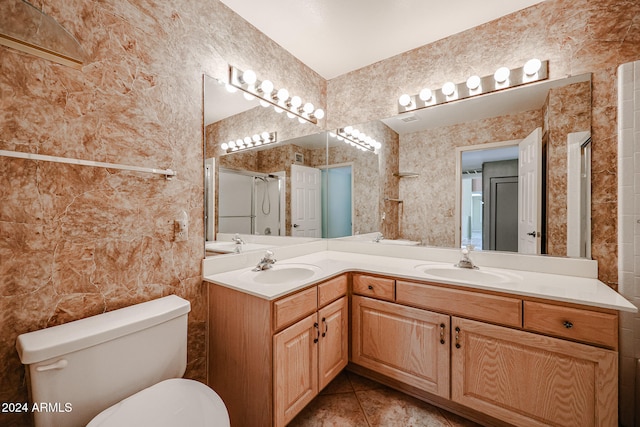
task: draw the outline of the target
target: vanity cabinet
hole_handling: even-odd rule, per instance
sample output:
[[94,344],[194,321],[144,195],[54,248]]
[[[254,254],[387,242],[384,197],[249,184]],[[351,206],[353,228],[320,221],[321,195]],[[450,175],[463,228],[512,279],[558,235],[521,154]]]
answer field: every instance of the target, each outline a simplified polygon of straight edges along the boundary
[[402,382],[443,397],[449,397],[449,364],[450,356],[449,333],[450,316],[355,295],[352,298],[352,362],[370,369]]
[[380,278],[393,283],[394,301],[386,301],[367,288],[356,289],[355,284],[360,280],[357,273],[354,277],[354,293],[364,294],[352,296],[352,363],[384,377],[390,385],[414,387],[417,396],[436,402],[458,408],[468,408],[497,420],[519,426],[600,426],[613,427],[617,425],[617,346],[617,315],[605,310],[599,311],[482,291],[468,290],[446,285]]
[[275,426],[284,426],[318,394],[348,363],[348,306],[346,297],[341,298],[275,335],[273,339],[275,421]]
[[451,397],[453,401],[516,425],[525,426],[539,426],[556,425],[566,427],[617,426],[617,353],[613,351],[457,317],[453,317],[452,322]]
[[348,364],[348,275],[341,275],[275,300],[267,300],[242,291],[214,284],[208,284],[209,317],[208,344],[208,383],[221,397],[225,403],[233,426],[260,427],[284,426],[327,384]]

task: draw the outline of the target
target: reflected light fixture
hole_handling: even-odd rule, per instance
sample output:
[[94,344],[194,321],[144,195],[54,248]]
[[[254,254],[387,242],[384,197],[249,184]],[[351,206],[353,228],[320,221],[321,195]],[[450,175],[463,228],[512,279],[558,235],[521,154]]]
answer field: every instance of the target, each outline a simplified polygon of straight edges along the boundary
[[335,138],[340,141],[342,141],[359,150],[372,152],[378,155],[378,151],[382,146],[382,144],[364,133],[350,126],[345,126],[347,127],[337,129],[335,132],[329,132],[330,136]]
[[281,88],[276,90],[273,83],[269,80],[260,81],[254,71],[250,70],[243,71],[231,65],[229,67],[229,81],[228,86],[238,90],[243,91],[247,99],[255,97],[263,107],[273,106],[276,112],[280,113],[286,110],[288,118],[296,118],[302,123],[309,123],[316,124],[325,116],[325,112],[320,108],[316,109],[312,103],[303,103],[303,100],[298,96],[292,96],[287,89]]
[[229,153],[256,148],[263,145],[272,144],[277,142],[277,132],[266,132],[266,131],[259,134],[255,134],[252,136],[246,136],[243,138],[222,143],[220,147],[225,153]]
[[482,77],[473,74],[466,82],[456,84],[452,82],[445,83],[441,89],[432,90],[427,88],[423,89],[416,95],[402,94],[398,100],[398,109],[399,113],[422,109],[428,107],[497,91],[547,79],[549,60],[542,61],[535,58],[528,60],[521,68],[510,69],[506,67],[499,67],[494,74]]

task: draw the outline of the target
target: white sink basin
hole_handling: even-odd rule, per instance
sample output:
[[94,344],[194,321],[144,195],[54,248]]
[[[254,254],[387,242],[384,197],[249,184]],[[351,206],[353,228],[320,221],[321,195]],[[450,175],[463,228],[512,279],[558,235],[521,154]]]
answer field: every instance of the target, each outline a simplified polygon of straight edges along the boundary
[[244,280],[256,283],[268,285],[285,284],[308,279],[321,271],[319,267],[309,264],[275,264],[272,268],[260,271],[248,271],[241,274],[240,277]]
[[432,265],[425,264],[414,267],[418,270],[429,276],[451,280],[483,284],[494,284],[513,283],[522,280],[522,277],[515,274],[493,270],[488,270],[483,268],[479,269],[467,269],[456,267],[452,265]]

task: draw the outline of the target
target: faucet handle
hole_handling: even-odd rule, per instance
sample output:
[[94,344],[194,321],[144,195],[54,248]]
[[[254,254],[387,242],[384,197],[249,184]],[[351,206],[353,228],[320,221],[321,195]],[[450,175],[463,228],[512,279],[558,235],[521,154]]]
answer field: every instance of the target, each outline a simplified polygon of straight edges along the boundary
[[274,253],[270,250],[266,250],[265,252],[264,259],[269,261],[276,262],[276,260],[274,257]]

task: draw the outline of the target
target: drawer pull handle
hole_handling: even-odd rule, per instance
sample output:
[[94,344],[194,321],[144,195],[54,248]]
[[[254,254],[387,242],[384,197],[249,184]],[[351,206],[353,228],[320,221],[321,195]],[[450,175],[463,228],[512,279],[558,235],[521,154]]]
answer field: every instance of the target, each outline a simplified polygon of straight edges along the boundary
[[368,285],[368,289],[371,290],[373,290],[373,286],[372,285]]
[[455,347],[459,349],[461,346],[459,343],[459,335],[460,329],[461,328],[457,327],[455,329]]
[[569,321],[564,321],[563,326],[568,329],[571,329],[573,327],[573,323]]
[[324,332],[322,333],[322,337],[325,337],[327,332],[328,332],[328,323],[326,322],[326,318],[322,318],[322,321],[324,325]]
[[316,321],[314,324],[314,327],[317,331],[317,336],[314,340],[314,343],[318,343],[320,335],[319,326],[319,325]]
[[445,344],[444,336],[445,334],[445,325],[446,324],[442,323],[440,325],[440,342],[441,344]]

